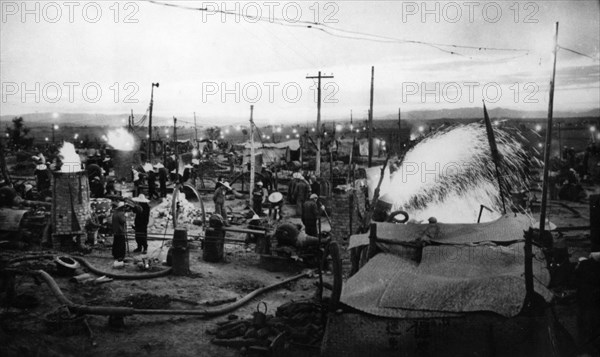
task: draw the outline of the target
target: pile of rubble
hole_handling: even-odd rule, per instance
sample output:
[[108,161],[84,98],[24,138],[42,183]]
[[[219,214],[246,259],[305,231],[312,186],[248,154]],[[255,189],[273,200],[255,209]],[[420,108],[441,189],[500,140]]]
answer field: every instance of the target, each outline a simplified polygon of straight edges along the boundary
[[217,323],[216,328],[207,330],[207,334],[216,336],[210,341],[217,345],[238,348],[245,354],[252,354],[261,355],[272,353],[276,350],[280,352],[295,347],[306,349],[314,349],[318,351],[324,332],[324,326],[322,316],[323,308],[316,300],[309,299],[298,301],[293,301],[278,307],[275,316],[267,314],[257,310],[250,319],[239,319],[234,315],[230,315],[229,320]]
[[[173,219],[172,212],[172,196],[167,196],[160,204],[151,210],[151,224],[149,227],[149,231],[155,231],[162,232],[168,226],[172,226]],[[200,206],[186,200],[183,195],[179,195],[178,200],[178,218],[177,222],[179,226],[190,228],[196,223],[196,224],[202,221],[202,210]]]

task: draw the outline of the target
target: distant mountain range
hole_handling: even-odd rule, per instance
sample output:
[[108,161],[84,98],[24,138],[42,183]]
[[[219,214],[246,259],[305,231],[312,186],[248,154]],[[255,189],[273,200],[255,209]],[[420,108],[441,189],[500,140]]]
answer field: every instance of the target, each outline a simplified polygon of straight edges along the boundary
[[[101,126],[116,127],[126,125],[128,114],[93,114],[61,113],[56,114],[50,113],[30,113],[21,115],[29,127],[57,124],[68,126]],[[457,109],[423,110],[402,112],[402,120],[425,120],[448,119],[477,119],[483,117],[482,108],[459,108]],[[523,111],[501,108],[494,108],[487,110],[491,118],[504,118],[523,119],[546,118],[548,113],[544,111]],[[562,111],[554,112],[554,118],[600,117],[600,108],[582,112]],[[213,126],[217,125],[222,126],[226,123],[239,122],[233,119],[217,118],[210,120],[204,118],[198,122],[199,127]],[[172,117],[159,117],[153,117],[153,126],[172,126]],[[5,127],[16,115],[2,115],[0,119],[0,126]],[[193,118],[178,118],[180,125],[189,126],[193,124]],[[397,119],[397,113],[378,117],[374,120],[384,120]],[[346,117],[337,121],[347,121]],[[293,120],[289,120],[289,124],[293,124]],[[140,116],[136,116],[137,121]]]
[[[401,118],[408,120],[424,120],[447,119],[472,119],[483,118],[483,108],[459,108],[457,109],[423,110],[417,111],[402,112]],[[501,118],[524,119],[543,118],[547,118],[547,111],[523,111],[501,108],[488,109],[488,113],[491,118]],[[595,117],[600,117],[600,108],[582,112],[574,112],[570,111],[566,112],[556,111],[553,113],[553,117],[560,118]],[[381,119],[397,119],[399,114],[390,114]]]

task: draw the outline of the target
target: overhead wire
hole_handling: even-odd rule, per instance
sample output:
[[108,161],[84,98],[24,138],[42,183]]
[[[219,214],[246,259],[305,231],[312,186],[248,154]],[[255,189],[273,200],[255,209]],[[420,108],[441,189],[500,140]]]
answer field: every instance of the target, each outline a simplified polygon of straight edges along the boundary
[[600,61],[600,58],[596,58],[586,54],[564,47],[563,47],[559,45],[558,48],[561,49],[565,50],[572,53],[585,57],[589,58],[595,61]]
[[[255,16],[233,11],[218,9],[210,9],[206,7],[194,7],[151,0],[145,0],[153,4],[187,10],[208,12],[209,11],[226,15],[241,17],[245,19],[271,23],[288,27],[299,27],[317,30],[334,37],[383,43],[414,44],[427,46],[451,55],[456,55],[472,59],[473,57],[457,51],[457,49],[468,49],[480,51],[513,52],[525,52],[524,54],[502,59],[500,60],[510,60],[526,56],[530,54],[531,50],[524,48],[515,48],[467,45],[446,43],[431,42],[425,41],[399,38],[346,29],[330,25],[326,23],[313,21],[299,20],[292,22],[287,19],[276,17]],[[561,46],[558,47],[572,53],[589,58],[595,61],[600,61],[600,59],[572,49]],[[350,35],[344,35],[333,32],[336,31],[345,33]],[[349,36],[351,35],[362,36],[363,37]]]
[[[524,52],[529,52],[529,49],[491,47],[440,43],[397,38],[344,29],[332,26],[325,23],[312,21],[300,20],[292,22],[283,18],[273,17],[267,17],[250,15],[232,11],[219,9],[210,9],[206,7],[193,7],[177,4],[173,4],[152,0],[145,0],[153,4],[195,11],[211,12],[242,17],[246,19],[271,23],[289,27],[299,27],[317,30],[332,36],[349,39],[388,43],[413,44],[425,45],[449,54],[461,56],[469,58],[469,57],[455,50],[445,49],[444,47],[456,49],[475,49],[481,51],[501,51]],[[359,37],[337,34],[331,31],[337,31],[349,34],[363,36]]]

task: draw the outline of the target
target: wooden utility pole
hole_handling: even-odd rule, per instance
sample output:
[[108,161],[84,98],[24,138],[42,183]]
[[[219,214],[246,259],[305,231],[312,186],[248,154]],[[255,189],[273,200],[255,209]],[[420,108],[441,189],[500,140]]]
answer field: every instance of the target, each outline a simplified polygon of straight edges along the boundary
[[152,125],[153,103],[153,91],[154,87],[159,87],[159,83],[152,83],[151,93],[151,97],[149,111],[148,137],[147,144],[147,161],[151,163],[152,157]]
[[562,155],[562,148],[561,131],[561,123],[559,122],[557,122],[558,130],[558,141],[559,153],[559,157],[562,161],[563,158]]
[[[539,229],[539,235],[540,239],[544,239],[548,188],[548,181],[550,162],[550,153],[552,137],[553,102],[554,98],[554,94],[556,67],[558,44],[558,33],[559,23],[556,21],[554,34],[553,63],[552,78],[550,82],[549,96],[548,117],[546,132],[544,158],[543,185]],[[532,258],[533,260],[532,246],[533,234],[525,234],[525,279],[527,298],[527,305],[531,306],[534,294],[533,273]]]
[[494,133],[492,124],[490,119],[485,105],[485,101],[483,101],[484,118],[486,127],[486,130],[490,147],[492,159],[494,163],[496,176],[498,183],[498,187],[501,200],[503,208],[503,214],[506,214],[506,208],[501,177],[500,174],[500,155],[497,146]]
[[175,156],[176,168],[176,174],[179,174],[179,170],[178,172],[179,166],[178,144],[177,137],[177,121],[176,117],[173,116],[173,144]]
[[131,109],[131,113],[129,117],[129,124],[128,126],[129,132],[133,132],[133,120],[134,118],[133,113],[133,109]]
[[400,136],[401,126],[401,108],[399,108],[398,115],[398,124],[399,134]]
[[[251,199],[252,199],[255,177],[255,156],[254,137],[254,133],[253,110],[253,104],[250,107],[250,142],[251,146],[250,165],[250,183],[249,194]],[[259,212],[254,212],[257,214]]]
[[325,76],[321,74],[321,71],[319,71],[317,76],[307,76],[306,79],[318,79],[317,96],[317,126],[316,130],[317,134],[317,152],[315,173],[317,177],[320,177],[321,149],[321,134],[322,136],[321,129],[321,79],[335,78],[332,76]]
[[548,181],[550,162],[551,146],[552,136],[553,108],[554,94],[555,80],[558,43],[558,33],[559,23],[556,21],[555,26],[554,41],[552,78],[550,84],[549,95],[548,118],[547,122],[545,143],[544,160],[543,183],[543,187],[541,207],[540,218],[540,224],[539,228],[540,232],[540,237],[542,237],[545,227],[547,201]]
[[198,144],[198,133],[197,128],[196,115],[194,111],[194,121],[195,137],[195,142],[197,146]]
[[373,145],[373,114],[374,80],[374,66],[372,66],[371,71],[371,75],[370,98],[370,105],[368,121],[369,125],[368,130],[368,167],[372,167]]

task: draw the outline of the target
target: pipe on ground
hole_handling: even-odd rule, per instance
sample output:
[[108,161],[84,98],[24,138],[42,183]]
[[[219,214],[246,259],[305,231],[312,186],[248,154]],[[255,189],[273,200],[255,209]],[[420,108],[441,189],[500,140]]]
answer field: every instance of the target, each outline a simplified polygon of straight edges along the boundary
[[121,280],[133,280],[150,279],[154,278],[161,277],[171,274],[173,268],[168,268],[161,271],[152,273],[136,274],[118,274],[106,272],[100,270],[95,267],[90,263],[81,257],[71,257],[87,268],[92,272],[97,275],[104,276],[114,279]]
[[225,314],[235,310],[242,306],[257,296],[275,288],[310,275],[310,271],[289,278],[269,286],[257,289],[235,302],[216,309],[196,310],[179,310],[157,309],[138,309],[126,307],[98,306],[92,306],[76,304],[71,301],[64,295],[54,279],[49,274],[42,270],[37,270],[34,274],[40,277],[46,283],[60,303],[66,305],[71,312],[79,314],[94,315],[111,315],[124,316],[137,314],[146,315],[192,315],[208,317],[213,317]]

